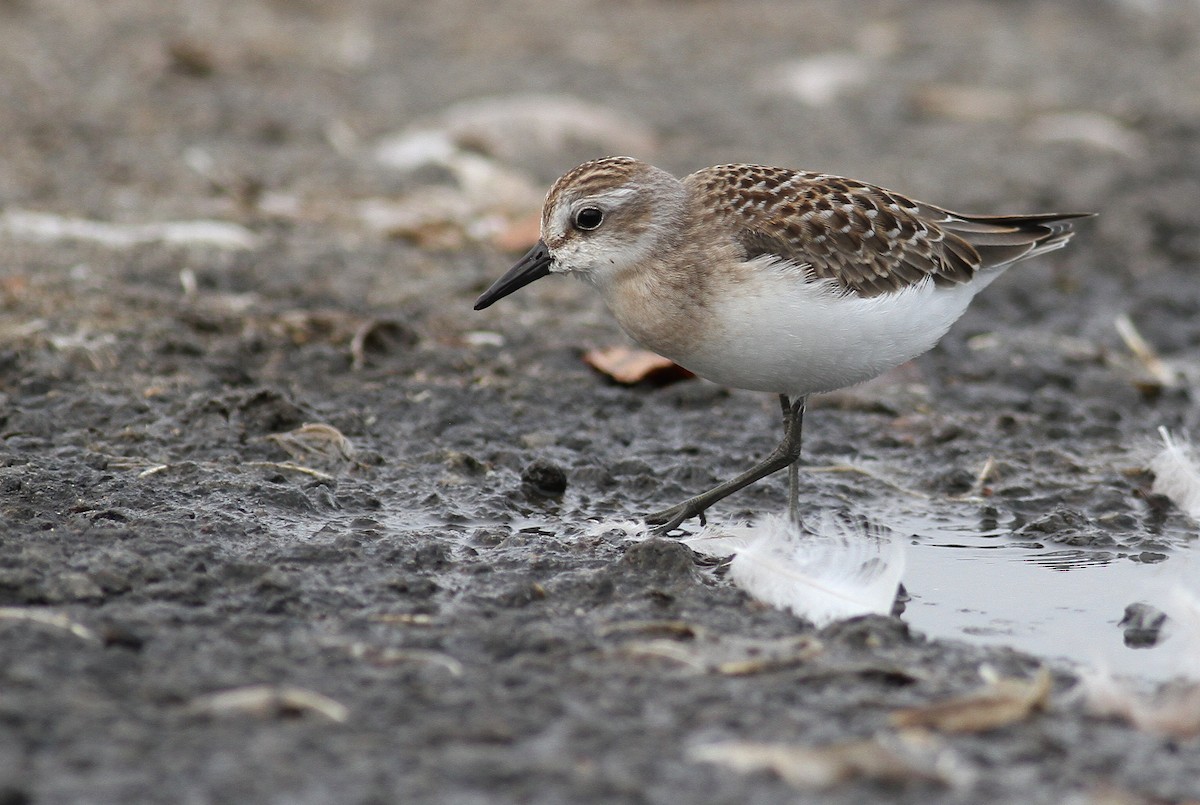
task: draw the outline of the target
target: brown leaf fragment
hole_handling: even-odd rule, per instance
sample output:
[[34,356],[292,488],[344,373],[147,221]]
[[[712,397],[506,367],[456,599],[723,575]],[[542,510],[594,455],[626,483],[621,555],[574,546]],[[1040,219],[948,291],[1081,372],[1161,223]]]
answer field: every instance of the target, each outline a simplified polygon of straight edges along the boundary
[[436,621],[432,615],[421,613],[387,613],[385,612],[371,617],[370,621],[381,623],[406,625],[417,626],[430,626]]
[[1032,680],[998,678],[976,692],[928,705],[894,711],[890,717],[891,725],[900,728],[923,728],[952,733],[982,732],[1003,727],[1024,720],[1034,711],[1043,707],[1048,700],[1052,681],[1049,671],[1043,666]]
[[952,784],[959,782],[947,773],[952,770],[952,764],[941,762],[936,753],[929,753],[928,747],[908,746],[902,741],[885,741],[882,737],[815,747],[793,745],[732,741],[696,746],[689,751],[690,760],[720,765],[744,774],[766,771],[772,772],[789,785],[802,790],[828,789],[840,783],[859,778],[893,782],[933,782]]
[[539,211],[514,219],[494,233],[491,240],[493,246],[499,250],[515,252],[524,251],[532,247],[541,238],[541,213]]
[[245,715],[263,718],[298,716],[310,711],[332,721],[340,723],[347,720],[349,712],[344,705],[322,694],[296,686],[259,684],[216,692],[198,697],[188,705],[187,710],[191,715],[206,716]]
[[1141,731],[1186,740],[1200,735],[1200,683],[1186,680],[1178,680],[1162,686],[1153,695],[1143,696],[1128,689],[1107,675],[1097,675],[1084,680],[1089,711],[1098,716],[1115,716],[1123,719]]
[[773,639],[747,638],[716,634],[698,630],[691,634],[679,634],[677,640],[665,637],[642,640],[632,640],[622,643],[618,650],[620,654],[633,659],[666,661],[697,674],[713,674],[725,676],[747,676],[792,668],[805,664],[823,652],[823,645],[811,635]]
[[420,335],[407,324],[399,320],[370,319],[356,328],[351,338],[350,351],[353,369],[360,372],[367,364],[369,352],[382,354],[397,353],[415,346],[420,342]]
[[919,112],[929,117],[976,123],[1011,120],[1023,114],[1022,97],[1017,93],[977,85],[933,84],[919,88],[912,96],[912,103]]
[[8,275],[10,276],[0,277],[0,299],[6,307],[16,302],[24,296],[29,289],[29,277],[26,275]]
[[1080,805],[1200,805],[1196,800],[1188,800],[1184,801],[1163,799],[1147,794],[1119,787],[1111,782],[1101,782],[1091,787],[1072,800]]
[[333,426],[323,423],[307,423],[292,431],[268,435],[266,439],[275,443],[297,460],[307,460],[326,465],[337,465],[355,462],[356,451],[352,442]]
[[102,642],[100,637],[95,631],[63,614],[50,610],[34,608],[16,607],[0,607],[0,621],[21,622],[51,627],[65,631],[84,641],[95,643]]
[[1121,314],[1114,321],[1114,327],[1128,349],[1140,363],[1144,376],[1135,381],[1144,394],[1150,387],[1157,386],[1160,391],[1164,388],[1173,388],[1179,386],[1180,374],[1163,360],[1157,350],[1141,333],[1127,314]]
[[593,368],[621,384],[630,385],[646,382],[656,385],[665,385],[692,377],[692,373],[669,359],[652,352],[623,346],[611,346],[587,351],[584,355],[584,361]]
[[695,638],[704,631],[701,627],[679,620],[651,620],[647,621],[620,621],[604,625],[599,631],[602,637],[626,635],[662,636],[675,638],[681,640],[687,640]]
[[354,643],[348,648],[352,657],[363,660],[378,667],[386,667],[410,663],[414,664],[440,667],[454,677],[462,677],[465,668],[460,661],[445,653],[423,649],[373,646],[362,643]]

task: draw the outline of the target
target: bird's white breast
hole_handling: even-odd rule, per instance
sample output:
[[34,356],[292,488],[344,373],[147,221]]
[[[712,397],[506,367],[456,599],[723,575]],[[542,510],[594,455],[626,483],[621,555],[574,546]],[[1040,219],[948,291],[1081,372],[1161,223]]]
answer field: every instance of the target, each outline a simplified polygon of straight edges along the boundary
[[868,380],[919,355],[931,348],[964,312],[972,297],[999,273],[983,275],[964,285],[938,287],[930,280],[902,291],[868,298],[840,293],[832,281],[808,282],[801,269],[768,257],[745,263],[741,279],[715,288],[689,343],[668,356],[699,375],[720,384],[739,388],[788,394],[795,396],[834,390]]

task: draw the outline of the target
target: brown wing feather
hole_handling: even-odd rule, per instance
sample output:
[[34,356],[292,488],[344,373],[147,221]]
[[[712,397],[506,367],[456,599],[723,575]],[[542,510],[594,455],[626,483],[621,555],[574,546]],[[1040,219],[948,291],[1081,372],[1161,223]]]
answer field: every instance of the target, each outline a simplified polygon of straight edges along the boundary
[[848,292],[869,297],[897,291],[931,278],[939,285],[966,283],[979,271],[994,268],[1061,246],[1071,237],[1071,225],[1065,221],[1080,215],[966,216],[922,203],[875,186],[835,176],[761,166],[725,165],[702,170],[685,179],[732,230],[747,259],[769,254],[805,267],[812,279],[833,279]]

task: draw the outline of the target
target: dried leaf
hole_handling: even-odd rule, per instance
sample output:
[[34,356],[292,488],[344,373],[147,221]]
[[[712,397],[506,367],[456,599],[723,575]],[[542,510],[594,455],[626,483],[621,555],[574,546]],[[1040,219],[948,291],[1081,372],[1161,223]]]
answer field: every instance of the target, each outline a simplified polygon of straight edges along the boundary
[[314,712],[332,721],[340,723],[348,719],[348,710],[344,705],[326,696],[306,689],[288,685],[252,685],[204,695],[195,699],[187,706],[188,712],[197,715],[220,715],[241,714],[262,717],[272,717],[296,715],[306,712]]
[[967,122],[994,122],[1011,120],[1024,112],[1021,95],[1010,91],[982,86],[939,84],[923,86],[914,93],[912,100],[918,111],[929,116]]
[[434,620],[433,616],[423,613],[381,613],[370,618],[373,622],[418,626],[428,626],[433,624]]
[[1178,386],[1180,381],[1179,373],[1162,359],[1157,350],[1147,341],[1127,314],[1120,314],[1114,321],[1115,328],[1129,350],[1138,360],[1153,383],[1162,388],[1173,388]]
[[406,664],[417,664],[441,667],[453,677],[461,677],[465,671],[462,663],[455,658],[445,653],[423,649],[413,649],[373,646],[363,643],[354,643],[348,648],[352,657],[363,660],[379,667],[385,667]]
[[1147,695],[1139,694],[1104,671],[1083,675],[1083,690],[1090,710],[1095,714],[1121,717],[1142,731],[1184,739],[1200,736],[1200,683],[1197,679],[1197,669],[1200,665],[1200,599],[1183,587],[1175,587],[1165,601],[1160,601],[1172,630],[1163,645],[1174,662],[1177,678]]
[[1146,143],[1135,129],[1130,128],[1115,117],[1097,112],[1055,112],[1039,115],[1026,127],[1025,134],[1033,140],[1043,143],[1068,143],[1086,147],[1101,152],[1108,152],[1132,159],[1144,158],[1146,151]]
[[715,674],[729,676],[745,676],[795,667],[811,660],[823,652],[823,645],[813,637],[806,636],[775,639],[744,638],[710,633],[696,628],[692,631],[678,632],[679,639],[662,638],[628,641],[619,647],[618,652],[631,658],[667,660],[698,674]]
[[423,186],[418,190],[398,199],[365,199],[357,205],[357,218],[369,228],[393,237],[404,238],[426,248],[454,249],[469,241],[491,241],[497,232],[509,227],[512,221],[523,219],[539,210],[544,199],[543,190],[524,174],[479,154],[452,150],[435,161],[453,177],[453,185]]
[[789,785],[802,790],[826,789],[855,778],[895,782],[935,782],[952,785],[966,784],[965,776],[939,747],[913,740],[876,738],[817,747],[733,741],[697,746],[688,752],[690,760],[720,765],[744,774],[766,771],[773,772]]
[[1193,738],[1200,734],[1200,684],[1193,682],[1179,682],[1161,689],[1153,696],[1143,697],[1117,683],[1111,676],[1104,674],[1085,678],[1086,694],[1089,708],[1094,715],[1120,717],[1141,731],[1183,739]]
[[370,229],[392,238],[408,241],[422,248],[434,250],[452,250],[461,247],[466,240],[466,232],[472,222],[481,214],[459,190],[435,187],[423,189],[421,194],[397,199],[366,199],[359,202],[355,210],[359,220]]
[[681,620],[654,620],[652,621],[619,621],[602,627],[600,631],[601,636],[608,636],[624,634],[632,634],[655,635],[680,639],[691,639],[697,637],[703,630],[699,627]]
[[368,352],[393,353],[416,346],[420,340],[418,333],[401,320],[371,319],[358,326],[351,338],[350,349],[352,368],[356,371],[362,370],[366,365]]
[[313,468],[288,462],[253,461],[255,462],[246,462],[244,466],[266,468],[278,471],[287,472],[293,472],[309,476],[323,480],[334,480],[334,476]]
[[1082,805],[1200,805],[1200,801],[1190,800],[1185,801],[1161,799],[1154,796],[1118,787],[1108,780],[1091,786],[1077,797],[1073,797],[1068,801]]
[[0,607],[0,621],[13,621],[37,624],[63,630],[84,641],[96,643],[102,642],[98,634],[90,628],[71,619],[65,614],[47,610],[17,607]]
[[1048,670],[1042,667],[1032,680],[1001,678],[993,681],[977,692],[929,705],[894,711],[890,718],[892,725],[901,728],[925,728],[954,733],[982,732],[1006,726],[1023,720],[1046,704],[1051,690],[1052,679]]
[[499,250],[515,252],[524,251],[532,247],[541,238],[541,212],[536,212],[515,219],[496,232],[492,238],[492,245]]
[[275,442],[295,459],[318,459],[328,463],[346,463],[355,461],[355,449],[351,441],[335,427],[322,423],[307,423],[298,428],[288,432],[270,435],[266,437],[269,441]]
[[18,239],[48,242],[67,241],[81,241],[115,249],[128,249],[148,243],[162,243],[167,245],[200,246],[231,250],[245,250],[257,248],[261,239],[245,227],[229,222],[210,220],[200,220],[135,224],[117,224],[15,209],[10,209],[0,214],[0,231]]
[[506,163],[517,163],[533,159],[546,160],[549,153],[562,153],[580,148],[593,153],[646,153],[654,148],[655,135],[638,120],[619,111],[564,95],[519,94],[467,100],[448,108],[434,119],[423,121],[381,142],[376,153],[378,160],[401,170],[444,160],[457,149],[487,155]]
[[6,302],[15,302],[24,296],[29,289],[30,285],[29,277],[27,275],[19,274],[0,277],[0,297]]
[[632,385],[645,381],[660,385],[664,385],[692,377],[692,373],[670,360],[655,353],[623,346],[615,346],[591,350],[585,353],[584,360],[588,365],[624,385]]

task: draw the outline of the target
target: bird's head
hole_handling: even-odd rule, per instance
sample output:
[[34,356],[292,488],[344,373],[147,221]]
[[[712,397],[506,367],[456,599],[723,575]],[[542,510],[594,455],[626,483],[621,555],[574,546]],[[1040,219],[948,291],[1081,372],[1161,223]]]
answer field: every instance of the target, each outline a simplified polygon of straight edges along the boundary
[[474,303],[477,311],[550,273],[571,273],[604,289],[618,274],[652,257],[655,251],[672,242],[679,231],[687,194],[681,182],[672,175],[639,160],[626,157],[611,157],[583,164],[561,177],[552,187],[543,206],[540,241]]

